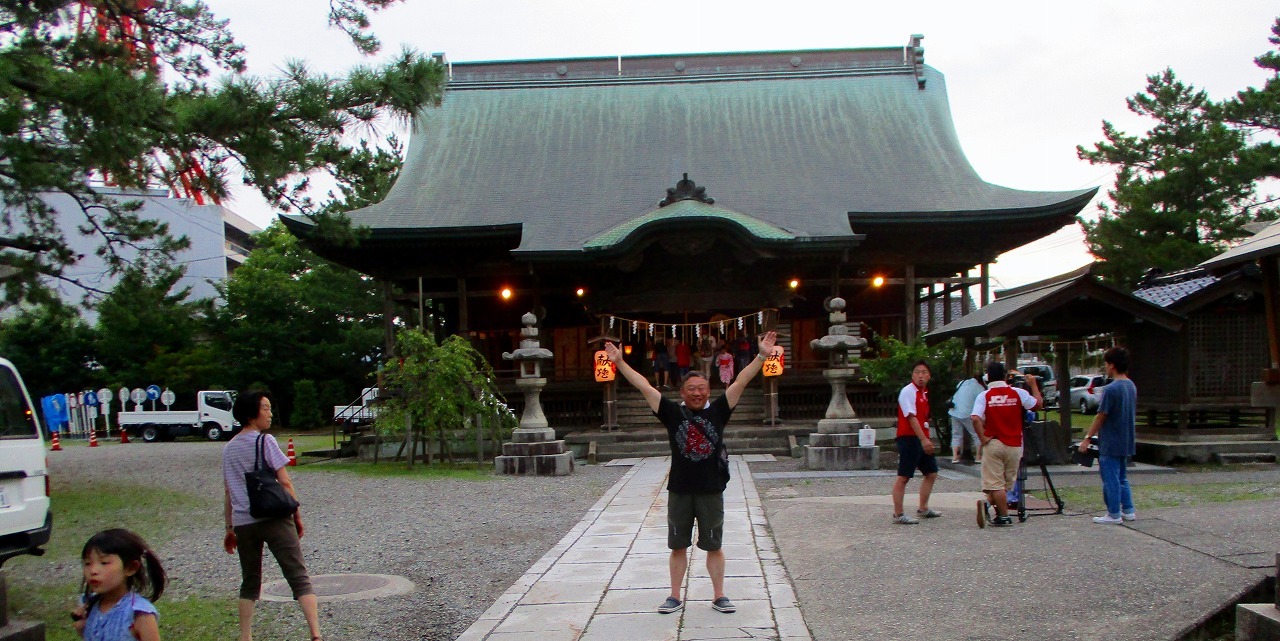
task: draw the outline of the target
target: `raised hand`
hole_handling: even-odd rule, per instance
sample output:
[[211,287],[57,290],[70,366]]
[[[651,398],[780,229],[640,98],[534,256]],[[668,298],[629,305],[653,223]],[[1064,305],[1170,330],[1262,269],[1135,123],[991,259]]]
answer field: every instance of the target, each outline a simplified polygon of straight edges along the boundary
[[775,331],[768,331],[759,339],[759,353],[768,356],[773,354],[773,349],[777,341],[777,335]]
[[623,359],[623,355],[617,344],[606,341],[604,343],[604,350],[612,363],[620,363]]

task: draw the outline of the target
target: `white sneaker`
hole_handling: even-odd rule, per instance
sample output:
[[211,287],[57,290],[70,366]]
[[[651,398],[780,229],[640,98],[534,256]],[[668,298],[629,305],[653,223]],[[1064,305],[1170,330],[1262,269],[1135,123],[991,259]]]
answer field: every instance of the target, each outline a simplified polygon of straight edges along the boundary
[[1132,521],[1136,520],[1136,511],[1134,512],[1122,513],[1121,516],[1123,521]]
[[1119,517],[1113,517],[1109,515],[1103,515],[1105,516],[1093,517],[1093,522],[1100,524],[1119,524],[1123,522],[1123,519]]

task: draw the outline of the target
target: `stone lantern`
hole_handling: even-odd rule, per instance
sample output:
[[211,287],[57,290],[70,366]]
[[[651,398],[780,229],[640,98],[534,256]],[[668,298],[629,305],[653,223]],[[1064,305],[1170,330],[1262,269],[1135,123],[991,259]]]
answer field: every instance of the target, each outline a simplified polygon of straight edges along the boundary
[[873,444],[860,447],[858,430],[863,427],[847,397],[847,384],[859,374],[856,362],[850,362],[848,351],[866,347],[866,339],[850,334],[846,325],[845,300],[836,296],[828,302],[830,326],[828,334],[809,343],[814,352],[827,354],[828,368],[822,372],[832,388],[832,395],[823,419],[818,422],[818,431],[810,434],[809,443],[806,447],[805,464],[809,470],[858,470],[878,468],[879,448]]
[[514,361],[519,365],[520,376],[515,385],[524,393],[525,407],[517,428],[513,432],[513,442],[503,443],[503,454],[494,458],[496,471],[503,474],[569,475],[574,467],[572,453],[566,450],[565,441],[555,439],[555,430],[550,427],[541,405],[540,394],[547,381],[541,374],[541,361],[553,359],[553,353],[539,345],[536,315],[527,312],[521,319],[522,323],[520,347],[512,352],[502,354],[502,359]]

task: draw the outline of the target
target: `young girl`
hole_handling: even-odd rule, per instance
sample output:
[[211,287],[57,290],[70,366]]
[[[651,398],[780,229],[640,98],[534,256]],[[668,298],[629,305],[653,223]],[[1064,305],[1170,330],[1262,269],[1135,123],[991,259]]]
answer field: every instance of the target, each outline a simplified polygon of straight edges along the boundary
[[[161,597],[166,583],[166,575],[158,559],[140,536],[125,529],[109,529],[96,534],[83,546],[82,559],[84,581],[82,603],[72,614],[75,630],[87,641],[159,641],[157,611],[151,602]],[[147,592],[149,597],[142,596],[140,592]]]
[[719,369],[720,379],[725,386],[727,388],[732,381],[734,376],[734,359],[733,355],[729,353],[729,346],[726,344],[721,346],[721,350],[716,359],[716,363]]

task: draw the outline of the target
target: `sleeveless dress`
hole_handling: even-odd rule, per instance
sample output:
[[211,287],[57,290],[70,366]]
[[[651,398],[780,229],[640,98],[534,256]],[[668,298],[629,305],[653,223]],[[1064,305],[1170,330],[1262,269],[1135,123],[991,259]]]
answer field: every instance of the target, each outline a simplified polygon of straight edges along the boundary
[[134,591],[129,591],[109,611],[101,612],[97,603],[88,610],[83,636],[85,641],[137,641],[130,628],[133,624],[136,614],[150,614],[158,617],[157,611],[151,602]]

